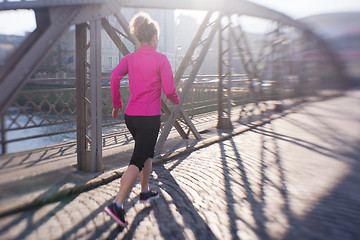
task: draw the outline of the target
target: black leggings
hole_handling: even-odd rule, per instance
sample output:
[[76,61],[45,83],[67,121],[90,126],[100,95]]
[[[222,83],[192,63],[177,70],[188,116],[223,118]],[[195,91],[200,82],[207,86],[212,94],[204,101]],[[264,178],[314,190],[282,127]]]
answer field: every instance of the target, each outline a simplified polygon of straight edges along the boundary
[[156,116],[130,116],[125,114],[125,121],[126,125],[133,137],[135,141],[135,145],[132,157],[129,165],[134,165],[138,167],[140,172],[144,166],[145,161],[149,158],[154,158],[154,150],[158,135],[161,123],[161,119],[160,115]]

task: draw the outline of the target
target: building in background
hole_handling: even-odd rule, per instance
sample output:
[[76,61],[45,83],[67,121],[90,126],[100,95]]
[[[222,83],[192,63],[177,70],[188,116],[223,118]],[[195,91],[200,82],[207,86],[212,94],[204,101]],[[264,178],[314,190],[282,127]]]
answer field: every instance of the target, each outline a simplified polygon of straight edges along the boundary
[[19,46],[24,39],[25,38],[24,36],[8,35],[0,35],[0,67],[4,65],[5,61],[10,54]]

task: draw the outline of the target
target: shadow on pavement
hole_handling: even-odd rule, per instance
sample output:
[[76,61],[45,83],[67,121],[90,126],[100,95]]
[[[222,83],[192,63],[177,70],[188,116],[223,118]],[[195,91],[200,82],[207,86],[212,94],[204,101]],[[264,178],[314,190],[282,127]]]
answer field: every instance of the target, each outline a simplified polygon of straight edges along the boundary
[[27,211],[20,213],[12,220],[0,229],[0,236],[11,228],[17,225],[25,219],[26,219],[26,224],[24,228],[17,233],[16,237],[14,237],[14,240],[20,240],[24,239],[32,232],[36,230],[42,226],[45,222],[49,221],[50,217],[51,219],[55,213],[65,208],[65,206],[69,204],[70,202],[76,198],[76,196],[71,196],[73,197],[68,197],[65,199],[56,203],[56,205],[51,211],[52,214],[48,214],[36,219],[34,217],[34,211]]
[[[268,177],[266,175],[267,164],[264,159],[264,152],[266,148],[264,145],[264,136],[261,136],[261,142],[256,144],[261,144],[260,153],[261,158],[260,163],[261,174],[260,181],[260,197],[255,196],[250,179],[252,173],[250,172],[248,167],[245,166],[245,161],[242,157],[232,137],[229,141],[220,142],[219,144],[221,151],[221,158],[223,169],[225,182],[226,200],[228,209],[227,213],[230,220],[230,232],[233,239],[239,239],[238,232],[244,230],[239,228],[237,222],[238,220],[243,222],[254,231],[258,239],[271,239],[266,230],[267,220],[265,209],[266,205],[265,197],[265,188],[269,181]],[[239,203],[234,200],[234,193],[230,185],[236,181],[242,181],[246,195],[243,199],[243,201],[247,201],[250,207],[250,211],[255,221],[255,228],[247,224],[246,219],[242,219],[235,210],[235,205]],[[277,167],[280,173],[281,182],[281,186],[278,187],[284,202],[283,211],[290,223],[293,222],[293,217],[290,210],[289,204],[289,198],[286,190],[287,188],[281,158],[275,138],[272,139],[276,147],[276,151],[275,153]],[[237,166],[241,176],[241,179],[234,179],[229,173],[232,167],[228,162],[229,155],[235,155],[235,157],[230,160],[236,160]]]
[[[357,227],[360,226],[360,196],[358,190],[360,183],[360,149],[354,146],[360,146],[360,142],[348,142],[340,137],[341,133],[324,122],[321,117],[317,118],[314,114],[306,113],[315,119],[316,125],[322,125],[321,130],[311,125],[305,125],[301,122],[289,117],[285,119],[288,122],[317,138],[321,138],[323,142],[331,142],[334,148],[328,148],[290,136],[277,133],[274,130],[272,124],[268,124],[273,129],[267,130],[261,127],[250,131],[260,134],[263,137],[271,137],[275,142],[284,141],[296,145],[338,161],[345,162],[351,166],[351,171],[329,192],[313,206],[305,217],[300,218],[291,213],[290,203],[286,189],[286,182],[281,165],[281,159],[277,151],[277,163],[282,174],[281,178],[283,183],[282,194],[286,204],[283,210],[288,217],[289,223],[289,229],[282,239],[291,240],[314,239],[325,240],[334,239],[351,240],[360,239],[360,232]],[[262,236],[262,231],[259,236],[262,239],[269,239],[268,235]],[[260,210],[260,221],[267,221],[263,217]],[[261,210],[261,206],[256,206],[260,203],[255,202],[254,206]],[[345,148],[341,152],[341,146],[350,146],[350,148]],[[265,223],[258,223],[260,229]],[[262,182],[262,189],[266,183]],[[250,191],[248,194],[252,200]],[[232,148],[236,149],[235,144]]]

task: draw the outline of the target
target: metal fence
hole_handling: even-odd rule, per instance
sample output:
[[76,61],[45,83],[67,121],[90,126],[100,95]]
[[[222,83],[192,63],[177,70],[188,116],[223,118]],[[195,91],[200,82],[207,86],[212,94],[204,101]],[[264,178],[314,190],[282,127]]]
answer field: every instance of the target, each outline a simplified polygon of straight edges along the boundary
[[[7,144],[26,142],[31,140],[72,133],[68,141],[74,141],[76,137],[76,96],[75,79],[32,79],[19,94],[17,98],[2,118],[1,138],[2,154],[7,153]],[[251,81],[247,74],[234,74],[231,83],[231,107],[243,106],[239,116],[239,121],[243,118],[248,116],[261,107],[261,113],[273,109],[274,105],[266,104],[273,101],[280,105],[283,100],[302,98],[318,95],[323,88],[319,77],[309,77],[306,82],[301,82],[299,75],[292,75],[282,76],[278,81],[274,78],[268,79],[261,78],[265,73],[259,73],[260,78]],[[198,75],[184,104],[185,111],[191,119],[198,115],[218,111],[218,95],[219,79],[217,75]],[[122,116],[117,120],[113,120],[111,116],[112,110],[112,104],[110,86],[102,86],[102,124],[103,128],[125,124]],[[121,90],[124,106],[126,107],[129,94],[128,85],[122,85]],[[180,81],[177,85],[177,90],[181,93],[185,81]],[[181,125],[189,137],[189,131],[186,124]],[[168,116],[163,112],[163,126]],[[110,129],[105,134],[113,134]],[[225,95],[222,102],[226,102]],[[119,128],[114,128],[117,133]],[[165,102],[171,106],[171,102]]]

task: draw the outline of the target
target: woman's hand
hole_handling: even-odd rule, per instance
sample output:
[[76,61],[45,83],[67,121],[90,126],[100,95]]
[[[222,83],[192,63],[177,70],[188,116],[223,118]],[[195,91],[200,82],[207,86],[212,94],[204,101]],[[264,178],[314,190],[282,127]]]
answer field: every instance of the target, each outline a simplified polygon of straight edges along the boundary
[[118,117],[119,111],[120,110],[122,110],[122,106],[121,106],[117,108],[113,108],[112,115],[113,119],[116,119]]

